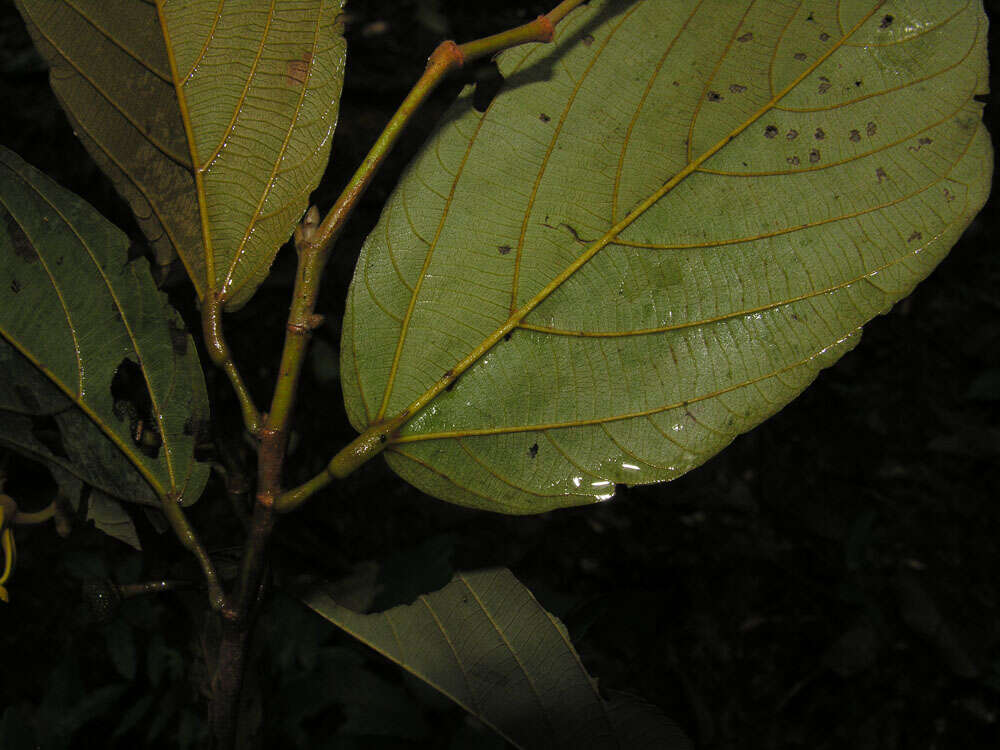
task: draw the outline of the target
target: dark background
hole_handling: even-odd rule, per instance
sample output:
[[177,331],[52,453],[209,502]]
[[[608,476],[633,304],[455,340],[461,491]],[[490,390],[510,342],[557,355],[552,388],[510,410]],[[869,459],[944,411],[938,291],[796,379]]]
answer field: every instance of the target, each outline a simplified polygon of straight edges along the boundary
[[[445,582],[452,570],[509,566],[568,627],[587,667],[607,687],[633,691],[658,706],[705,748],[987,748],[1000,744],[1000,513],[996,472],[1000,453],[1000,257],[995,248],[998,215],[993,198],[946,260],[909,298],[867,326],[861,344],[788,407],[704,466],[668,485],[623,490],[612,503],[531,517],[506,517],[456,508],[418,494],[376,461],[319,497],[277,529],[277,567],[340,576],[365,560],[388,561],[382,572],[386,605]],[[176,545],[152,538],[139,518],[148,553],[145,558],[83,525],[65,542],[48,529],[18,529],[21,561],[10,586],[13,604],[0,608],[0,712],[10,737],[41,727],[52,746],[183,746],[201,730],[201,624],[190,617],[203,600],[193,595],[130,600],[111,624],[84,624],[79,581],[108,575],[126,583],[154,576],[194,574]],[[260,661],[263,733],[268,742],[344,748],[492,747],[472,722],[278,593],[264,618]],[[549,9],[549,3],[369,0],[350,7],[348,72],[331,167],[314,200],[326,209],[443,37],[466,40],[509,27]],[[435,96],[377,179],[335,251],[319,308],[329,320],[317,335],[315,365],[307,368],[288,481],[307,478],[354,436],[344,415],[335,367],[343,300],[359,247],[402,168],[461,84],[455,80]],[[78,144],[48,89],[46,73],[9,2],[0,2],[0,140],[138,237],[129,213]],[[230,340],[260,404],[268,399],[295,261],[286,247],[253,303],[229,319]],[[205,497],[194,516],[214,549],[233,544],[235,529],[224,502]],[[210,384],[223,433],[238,434],[238,418],[225,385],[210,372]],[[29,497],[51,491],[43,474],[20,463],[8,491]],[[183,285],[170,293],[189,321],[196,315]],[[348,684],[375,685],[362,701],[344,688]],[[488,78],[488,66],[462,73],[465,81]],[[997,133],[997,108],[990,100],[986,124]],[[331,678],[321,665],[346,664]],[[374,719],[363,706],[382,706]]]

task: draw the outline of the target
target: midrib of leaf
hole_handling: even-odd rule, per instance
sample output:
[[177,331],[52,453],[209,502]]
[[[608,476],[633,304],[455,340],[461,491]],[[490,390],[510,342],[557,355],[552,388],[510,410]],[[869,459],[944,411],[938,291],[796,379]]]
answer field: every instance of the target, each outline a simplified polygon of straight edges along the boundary
[[[925,249],[942,236],[943,230],[913,249],[909,255],[903,255],[857,276],[827,287],[751,308],[746,308],[712,317],[655,327],[622,331],[599,331],[563,329],[527,323],[517,326],[524,330],[531,330],[551,335],[591,338],[619,338],[669,332],[721,322],[743,316],[775,309],[793,303],[815,298],[837,291],[875,276],[893,267]],[[693,249],[738,244],[782,235],[863,216],[907,201],[932,189],[949,178],[950,171],[921,188],[890,201],[862,210],[771,232],[740,238],[697,243],[672,244],[641,243],[622,241],[616,241],[616,245],[640,248],[659,249]],[[970,140],[960,154],[964,156],[974,142]],[[885,148],[897,145],[907,139],[899,139]],[[948,118],[943,118],[930,127],[943,123]],[[703,173],[718,174],[709,170],[698,170]],[[866,156],[883,149],[879,149],[862,155]],[[846,160],[834,164],[843,164]]]
[[[167,489],[142,461],[134,460],[134,452],[105,422],[87,403],[83,387],[84,364],[81,359],[76,330],[60,289],[44,260],[43,254],[39,252],[37,256],[42,263],[62,306],[74,342],[79,376],[78,385],[75,391],[42,364],[31,352],[27,350],[8,332],[0,330],[6,340],[38,369],[82,411],[118,448],[125,455],[160,497],[167,496]],[[173,451],[169,443],[169,434],[162,422],[163,416],[158,404],[156,392],[149,381],[148,374],[139,346],[117,294],[89,245],[63,213],[31,184],[32,190],[58,217],[73,234],[92,260],[114,302],[139,363],[151,402],[151,409],[157,421],[172,489],[178,489],[173,462]],[[35,248],[39,247],[27,233],[26,228],[21,227]],[[13,216],[6,204],[0,198],[0,204]]]
[[[286,130],[281,147],[275,158],[265,189],[260,194],[256,209],[237,246],[221,284],[218,278],[204,180],[204,175],[220,153],[234,129],[256,75],[275,16],[275,0],[269,3],[267,19],[253,62],[227,127],[210,155],[202,159],[198,152],[185,90],[214,37],[224,5],[222,0],[218,4],[212,26],[198,55],[188,71],[181,77],[177,66],[175,52],[168,29],[163,0],[157,0],[157,8],[171,70],[171,74],[191,155],[206,262],[207,289],[214,292],[225,291],[225,297],[234,296],[247,282],[230,287],[236,270],[243,258],[243,252],[255,226],[262,217],[260,210],[270,194],[270,187],[279,170],[298,121],[307,87],[301,85],[295,114]],[[306,74],[307,81],[315,63],[315,51],[318,44],[322,13],[319,8],[313,32],[312,51]]]
[[[301,113],[307,85],[301,86],[295,113],[286,131],[284,139],[266,183],[269,187],[262,192],[252,219],[245,231],[223,284],[223,288],[228,288],[245,246],[250,237],[253,229],[261,218],[265,218],[260,212],[270,192],[270,188],[280,168],[297,123]],[[320,22],[323,14],[318,11],[313,33],[312,48],[305,77],[307,82],[311,76],[316,57],[316,50],[319,40]],[[235,294],[243,285],[232,287],[231,293]],[[252,78],[248,81],[243,96],[248,91]],[[272,11],[268,24],[269,29],[274,6],[272,1]],[[230,127],[230,133],[236,118],[235,114]],[[263,39],[257,57],[263,48]]]
[[[202,163],[198,155],[190,114],[184,89],[187,79],[180,79],[174,48],[169,32],[165,13],[164,0],[156,0],[156,8],[160,26],[171,71],[171,77],[176,94],[186,139],[188,143],[199,211],[202,237],[205,255],[207,293],[217,289],[216,281],[214,252],[211,237],[204,185]],[[215,31],[214,25],[211,33],[208,37],[201,52],[203,54]],[[221,11],[221,1],[218,9]]]
[[[526,316],[603,249],[616,240],[617,236],[727,144],[773,108],[850,39],[884,5],[884,0],[879,1],[820,56],[758,110],[716,143],[694,159],[615,224],[526,303],[511,314],[506,321],[400,413],[407,421],[415,416],[510,332],[519,327]],[[669,408],[669,406],[624,415],[556,424],[474,429],[419,435],[389,437],[390,444],[438,438],[495,434],[594,424],[654,414]],[[399,337],[382,402],[375,422],[383,421],[394,385],[409,324],[433,250],[432,244],[413,292]],[[846,337],[797,362],[779,370],[685,402],[689,403],[732,391],[802,365],[843,341]],[[441,232],[461,171],[461,167],[454,180],[437,232]],[[729,50],[736,33],[735,29],[706,84],[706,89]],[[587,73],[577,83],[567,105],[568,110]],[[588,71],[600,55],[595,54]],[[699,109],[692,116],[692,128]],[[683,30],[683,26],[675,36],[675,41]],[[470,139],[470,148],[475,139],[474,134]],[[485,122],[486,112],[479,122]],[[540,171],[544,172],[547,158]]]
[[[917,247],[908,255],[901,256],[858,276],[822,289],[751,308],[747,308],[718,316],[663,326],[623,331],[594,331],[572,330],[525,323],[517,327],[552,335],[601,338],[617,338],[662,333],[716,323],[818,297],[847,287],[876,275],[900,263],[929,246],[940,237],[940,232]],[[695,249],[738,244],[789,234],[874,213],[907,201],[930,190],[950,178],[950,170],[921,188],[892,200],[866,209],[755,235],[693,243],[643,243],[618,239],[614,243],[620,246],[661,250]],[[960,112],[965,106],[964,102],[949,113],[921,128],[884,145],[847,158],[819,165],[790,170],[779,170],[755,172],[737,172],[700,168],[698,173],[742,177],[776,176],[825,170],[889,150],[914,137],[932,130]],[[824,111],[856,103],[865,99],[890,93],[931,79],[961,66],[975,48],[978,37],[972,39],[966,53],[953,64],[899,86],[889,88],[835,105],[812,108],[792,108],[772,107],[777,110],[800,112]],[[938,25],[926,29],[921,33],[927,33],[954,18],[957,12]],[[971,139],[961,153],[963,157],[973,145]],[[616,177],[616,194],[619,177],[620,172]],[[955,163],[962,161],[960,156]]]

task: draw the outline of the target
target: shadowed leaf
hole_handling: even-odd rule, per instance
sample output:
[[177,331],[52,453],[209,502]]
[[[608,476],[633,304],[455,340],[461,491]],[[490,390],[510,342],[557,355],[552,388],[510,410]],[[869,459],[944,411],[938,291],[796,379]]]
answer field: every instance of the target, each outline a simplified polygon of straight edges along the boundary
[[682,750],[692,747],[682,733],[656,709],[622,693],[606,701],[581,663],[562,623],[542,608],[529,591],[505,568],[458,575],[445,588],[419,597],[416,602],[367,616],[342,607],[321,587],[312,587],[300,597],[316,612],[435,688],[520,748],[594,748]]
[[[170,495],[189,503],[198,499],[208,477],[208,467],[193,460],[195,437],[189,426],[208,417],[204,380],[195,347],[177,314],[156,289],[144,260],[125,262],[128,239],[79,198],[67,192],[8,150],[0,150],[0,371],[0,444],[52,466],[54,475],[64,490],[75,477],[113,499],[159,506],[159,497]],[[121,373],[133,369],[137,382],[121,386]]]

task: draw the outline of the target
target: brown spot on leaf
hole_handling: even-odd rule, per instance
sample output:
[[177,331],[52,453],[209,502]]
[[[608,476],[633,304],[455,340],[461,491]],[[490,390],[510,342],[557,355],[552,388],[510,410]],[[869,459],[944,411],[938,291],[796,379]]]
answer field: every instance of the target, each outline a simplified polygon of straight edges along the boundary
[[510,341],[512,337],[513,333],[512,331],[504,335],[503,340],[506,341]]
[[885,171],[882,167],[877,167],[876,172],[877,181],[881,184],[883,180],[887,179],[887,175]]
[[508,255],[512,251],[512,247],[509,245],[501,245],[497,248],[500,255]]
[[811,164],[819,163],[821,156],[819,150],[814,148],[810,150],[809,155],[809,160]]
[[38,261],[38,256],[36,251],[21,227],[11,215],[5,212],[4,215],[5,224],[13,245],[15,254],[25,262],[30,264]]
[[866,133],[868,137],[872,137],[876,135],[877,130],[877,126],[875,122],[869,121],[866,126]]
[[711,102],[717,102],[722,100],[723,98],[718,92],[714,91],[709,91],[707,94],[707,100]]
[[946,202],[951,202],[955,200],[955,196],[948,188],[944,188],[943,193]]
[[888,29],[892,24],[895,18],[890,14],[886,14],[882,19],[880,23],[879,28],[883,30]]
[[788,131],[786,135],[786,140],[794,140],[799,136],[799,132],[793,129]]
[[584,45],[588,47],[592,45],[594,41],[594,37],[590,34],[585,34],[581,40]]
[[849,141],[856,143],[861,140],[860,132],[856,129],[852,129],[849,134]]
[[11,291],[15,294],[19,293],[23,287],[22,286],[19,281],[15,277],[12,281],[10,285]]
[[544,123],[546,123],[550,122],[551,118],[550,116],[545,113],[540,113],[539,116],[539,120]]
[[742,93],[746,91],[747,87],[743,85],[737,84],[731,84],[729,87],[730,92],[736,94]]
[[753,40],[753,32],[747,32],[737,38],[737,42],[745,43]]
[[778,128],[773,125],[767,125],[764,131],[764,136],[767,138],[772,139],[776,137],[778,133]]
[[823,94],[827,92],[832,86],[832,84],[828,82],[823,82],[819,85],[817,90],[819,94]]
[[797,166],[801,163],[798,156],[791,156],[786,159],[787,163],[793,166]]
[[804,61],[807,59],[807,55],[803,52],[798,52],[793,55],[793,56],[796,61]]
[[829,40],[830,39],[830,35],[826,32],[822,32],[819,36],[820,41],[825,42]]
[[532,459],[536,458],[539,450],[539,446],[536,442],[529,447],[528,452],[529,457]]
[[814,134],[814,138],[817,140],[823,140],[826,136],[825,131],[821,128],[817,128]]
[[286,65],[286,71],[285,82],[287,86],[295,88],[306,84],[310,71],[312,59],[312,54],[307,52],[300,58],[290,61]]
[[922,233],[919,231],[913,231],[907,239],[908,242],[918,241],[922,239]]

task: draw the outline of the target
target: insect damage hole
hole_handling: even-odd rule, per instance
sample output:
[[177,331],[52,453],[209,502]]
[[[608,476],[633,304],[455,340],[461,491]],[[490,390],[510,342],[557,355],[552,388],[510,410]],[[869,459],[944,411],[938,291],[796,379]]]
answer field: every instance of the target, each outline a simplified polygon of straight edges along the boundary
[[112,378],[110,388],[113,401],[112,411],[119,421],[128,422],[128,430],[133,443],[143,454],[150,458],[157,458],[162,444],[162,438],[158,429],[157,422],[152,413],[152,403],[141,367],[132,359],[125,357],[119,364]]

